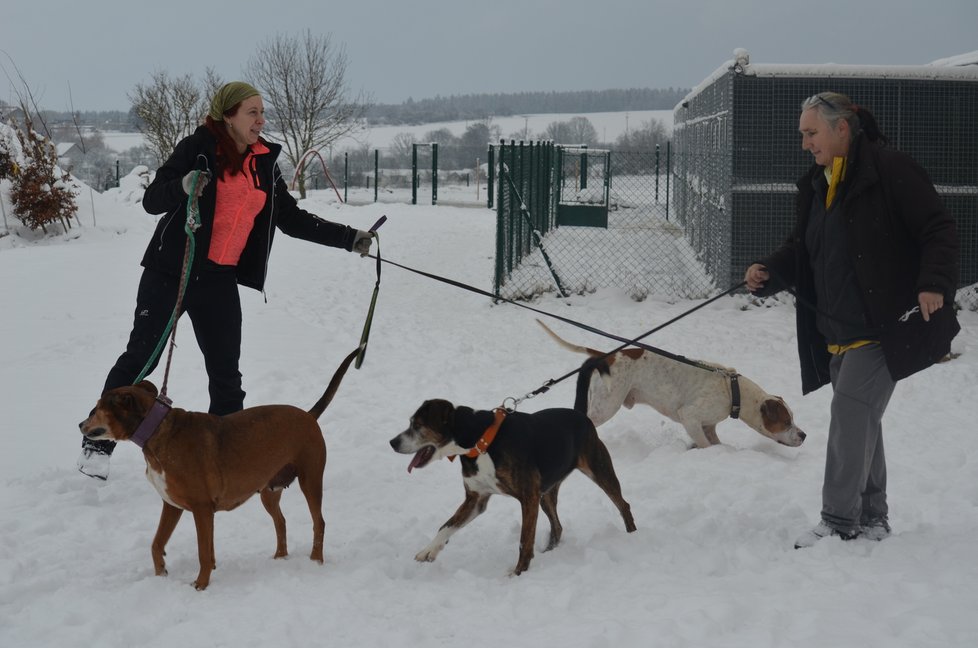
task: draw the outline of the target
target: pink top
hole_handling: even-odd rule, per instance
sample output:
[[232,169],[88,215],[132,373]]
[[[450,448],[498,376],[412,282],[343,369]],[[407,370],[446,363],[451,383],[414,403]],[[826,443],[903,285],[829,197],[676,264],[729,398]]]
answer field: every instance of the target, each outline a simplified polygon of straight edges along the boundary
[[249,167],[255,154],[269,153],[269,149],[259,141],[251,147],[243,162],[243,172],[233,176],[224,173],[218,180],[215,209],[208,258],[217,264],[232,266],[237,265],[253,227],[256,217],[266,202],[267,194],[256,186],[256,177],[250,172]]

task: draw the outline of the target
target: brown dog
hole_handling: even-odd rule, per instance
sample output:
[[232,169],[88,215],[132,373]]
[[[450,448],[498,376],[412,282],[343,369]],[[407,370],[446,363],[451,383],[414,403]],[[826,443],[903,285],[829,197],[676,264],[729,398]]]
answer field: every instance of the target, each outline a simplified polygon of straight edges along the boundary
[[[262,503],[273,519],[277,540],[275,559],[287,556],[286,521],[280,509],[281,490],[297,478],[313,519],[312,560],[322,563],[325,524],[322,512],[323,476],[326,459],[326,445],[317,420],[331,402],[348,367],[361,349],[357,349],[343,360],[322,397],[308,412],[289,405],[255,406],[223,417],[165,406],[160,410],[156,387],[147,381],[105,392],[88,418],[78,425],[86,438],[138,441],[143,434],[150,434],[143,446],[147,477],[163,498],[163,511],[151,548],[156,575],[166,575],[165,546],[185,509],[192,513],[196,524],[200,570],[194,585],[199,590],[205,589],[216,565],[213,538],[215,511],[233,510],[259,491]],[[144,432],[141,423],[158,410],[166,414],[154,431]]]
[[576,468],[601,487],[618,509],[629,533],[636,530],[629,504],[624,500],[608,449],[598,437],[593,424],[584,414],[565,408],[546,409],[532,414],[478,411],[438,399],[425,401],[412,417],[410,427],[390,441],[391,448],[402,454],[414,453],[408,471],[428,465],[435,458],[459,456],[466,497],[453,516],[443,525],[429,545],[416,555],[416,561],[432,562],[453,534],[483,512],[492,493],[509,495],[521,501],[522,526],[518,561],[513,573],[517,575],[528,569],[533,554],[538,514],[541,507],[550,522],[551,532],[546,550],[554,549],[560,541],[562,529],[556,510],[560,484]]

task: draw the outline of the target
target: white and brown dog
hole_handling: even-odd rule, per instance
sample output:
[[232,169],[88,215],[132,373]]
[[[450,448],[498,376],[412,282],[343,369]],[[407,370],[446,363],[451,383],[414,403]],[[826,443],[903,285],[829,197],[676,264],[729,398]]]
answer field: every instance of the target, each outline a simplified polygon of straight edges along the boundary
[[701,448],[719,444],[715,425],[729,417],[738,418],[762,435],[786,446],[797,447],[805,440],[806,434],[794,424],[792,412],[781,397],[768,394],[754,382],[738,374],[735,370],[712,363],[689,360],[640,348],[630,348],[611,354],[573,344],[561,338],[542,322],[536,321],[564,348],[591,356],[583,364],[578,377],[575,409],[586,413],[597,427],[612,418],[623,405],[630,409],[637,403],[649,405],[665,416],[681,424],[697,446]]

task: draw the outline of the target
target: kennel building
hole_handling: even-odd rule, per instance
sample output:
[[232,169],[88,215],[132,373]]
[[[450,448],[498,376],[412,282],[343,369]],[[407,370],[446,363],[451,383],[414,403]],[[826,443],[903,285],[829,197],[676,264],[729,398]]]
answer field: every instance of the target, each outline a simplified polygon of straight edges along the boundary
[[811,154],[802,150],[797,126],[802,100],[816,93],[830,90],[844,93],[873,112],[892,146],[911,154],[928,172],[950,214],[956,219],[961,247],[961,286],[978,283],[978,53],[919,66],[888,66],[751,64],[747,52],[738,48],[731,59],[691,91],[674,110],[673,168],[674,216],[719,289],[739,283],[748,264],[776,249],[790,232],[794,219],[795,182],[812,164]]

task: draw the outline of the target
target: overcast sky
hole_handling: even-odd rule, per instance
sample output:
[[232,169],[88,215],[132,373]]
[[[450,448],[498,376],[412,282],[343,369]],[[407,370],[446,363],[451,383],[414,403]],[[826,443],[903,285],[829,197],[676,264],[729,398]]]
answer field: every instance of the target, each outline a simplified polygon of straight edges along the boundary
[[737,46],[748,50],[754,63],[920,64],[978,49],[978,0],[482,0],[354,0],[350,1],[288,0],[276,2],[177,0],[153,2],[102,0],[8,0],[0,17],[0,99],[17,103],[7,76],[15,78],[12,59],[45,109],[129,109],[127,93],[158,69],[174,75],[199,74],[210,65],[226,80],[247,77],[246,65],[259,43],[277,34],[328,33],[348,51],[348,86],[369,93],[375,103],[389,103],[454,94],[647,87],[693,87],[729,59]]

